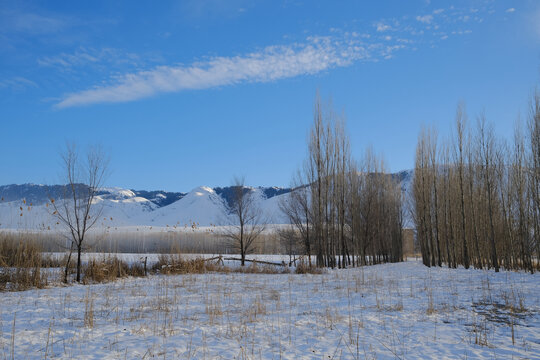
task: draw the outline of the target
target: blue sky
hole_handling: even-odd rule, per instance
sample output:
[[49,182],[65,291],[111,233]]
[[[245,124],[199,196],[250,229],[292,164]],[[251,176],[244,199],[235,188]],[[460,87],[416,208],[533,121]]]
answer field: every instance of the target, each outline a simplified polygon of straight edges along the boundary
[[471,123],[482,110],[501,136],[510,136],[517,115],[526,115],[529,98],[540,77],[540,2],[536,1],[333,1],[289,1],[197,0],[189,1],[120,2],[0,1],[0,183],[58,183],[60,176],[59,153],[67,140],[82,147],[99,143],[110,156],[111,173],[106,184],[130,188],[187,191],[199,185],[227,186],[235,175],[245,176],[248,184],[259,186],[286,186],[306,155],[306,139],[312,120],[313,104],[317,88],[325,99],[331,98],[336,111],[345,114],[354,156],[359,158],[368,145],[384,156],[390,172],[413,167],[416,139],[422,124],[434,124],[442,136],[448,136],[458,102],[465,101]]

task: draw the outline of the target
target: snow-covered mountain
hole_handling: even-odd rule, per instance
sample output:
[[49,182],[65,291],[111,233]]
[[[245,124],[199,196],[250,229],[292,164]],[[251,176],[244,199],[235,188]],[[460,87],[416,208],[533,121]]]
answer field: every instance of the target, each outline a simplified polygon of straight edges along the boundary
[[[226,225],[227,221],[224,209],[231,203],[234,192],[234,187],[220,187],[212,188],[200,186],[187,193],[158,191],[134,190],[113,187],[100,189],[96,199],[96,207],[103,209],[97,228],[124,228],[131,227],[188,229]],[[61,230],[61,224],[57,224],[49,198],[60,198],[65,189],[60,185],[46,185],[25,184],[0,186],[0,229],[36,230],[41,229]],[[291,190],[287,188],[269,187],[257,187],[244,190],[253,192],[258,204],[263,211],[263,218],[268,222],[274,224],[283,224],[287,221],[279,205]],[[409,192],[414,171],[408,170],[390,175],[400,181],[402,191]]]
[[[114,187],[101,189],[97,195],[95,203],[97,209],[101,209],[101,216],[97,226],[106,228],[113,227],[164,227],[185,228],[214,226],[227,224],[225,213],[226,204],[232,201],[233,187],[213,188],[202,186],[194,189],[187,193],[176,193],[161,191],[139,191]],[[49,199],[61,198],[64,190],[63,186],[57,185],[50,186],[44,185],[24,184],[0,186],[0,229],[25,229],[32,230],[43,229],[60,230],[61,226],[52,214],[53,210]],[[258,203],[265,213],[265,218],[274,223],[283,223],[283,218],[279,211],[279,199],[285,196],[290,190],[276,187],[266,188],[245,188],[254,193]]]

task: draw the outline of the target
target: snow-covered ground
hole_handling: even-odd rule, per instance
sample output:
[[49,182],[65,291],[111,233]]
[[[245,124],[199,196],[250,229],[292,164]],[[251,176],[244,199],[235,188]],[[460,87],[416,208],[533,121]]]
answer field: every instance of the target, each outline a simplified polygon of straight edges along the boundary
[[459,359],[540,359],[540,274],[428,268],[415,261],[346,270],[333,270],[321,275],[212,273],[199,275],[158,276],[134,279],[130,278],[107,284],[61,287],[15,293],[1,293],[0,304],[0,358],[137,359],[146,358],[185,359],[279,359],[366,359],[454,358]]

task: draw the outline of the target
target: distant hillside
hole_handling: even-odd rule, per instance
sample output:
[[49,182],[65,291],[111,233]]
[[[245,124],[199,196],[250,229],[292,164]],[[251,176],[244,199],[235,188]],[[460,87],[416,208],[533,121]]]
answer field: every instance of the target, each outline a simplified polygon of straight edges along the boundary
[[[200,186],[187,193],[155,190],[133,190],[114,187],[104,188],[99,191],[96,200],[96,205],[103,208],[103,218],[96,226],[103,228],[134,227],[181,227],[190,228],[194,224],[199,227],[222,225],[226,224],[226,207],[231,204],[234,194],[234,186],[212,188]],[[51,215],[51,207],[46,206],[50,198],[60,199],[66,187],[59,185],[13,184],[0,186],[0,229],[57,229],[56,219]],[[284,224],[287,220],[280,210],[279,203],[292,189],[275,187],[245,187],[244,191],[253,192],[266,219],[272,224]],[[409,193],[414,171],[409,170],[396,173],[390,175],[400,182],[403,193]]]

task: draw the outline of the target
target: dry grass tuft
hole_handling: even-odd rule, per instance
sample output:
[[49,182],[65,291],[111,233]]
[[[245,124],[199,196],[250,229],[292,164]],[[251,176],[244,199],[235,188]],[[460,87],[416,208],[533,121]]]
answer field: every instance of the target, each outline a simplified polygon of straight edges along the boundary
[[90,283],[99,283],[113,281],[119,278],[123,278],[129,276],[140,277],[145,276],[143,265],[138,263],[130,264],[115,257],[108,257],[100,260],[92,260],[87,263],[89,264],[84,265],[82,270],[83,276],[83,283],[87,284]]
[[296,274],[321,274],[323,273],[323,269],[312,266],[311,266],[302,259],[301,259],[296,268]]
[[281,266],[272,265],[264,264],[257,264],[255,261],[248,266],[240,267],[236,267],[231,269],[232,271],[240,273],[257,274],[286,274],[291,272],[287,267]]
[[34,241],[25,241],[24,236],[16,236],[0,234],[0,290],[17,291],[25,290],[33,287],[42,288],[46,286],[48,282],[46,273],[42,272],[43,260],[39,246]]
[[163,274],[200,274],[212,271],[218,271],[220,267],[211,261],[207,261],[203,258],[187,259],[183,258],[180,254],[163,254],[159,256],[158,261],[152,268],[153,271]]
[[290,273],[290,270],[286,267],[264,264],[259,264],[255,262],[250,263],[250,265],[241,267],[232,267],[221,265],[213,259],[196,258],[192,259],[186,259],[179,254],[163,254],[159,256],[157,263],[153,265],[152,270],[153,272],[163,274],[201,274],[209,272],[232,273],[267,274],[275,274]]
[[84,326],[89,328],[93,328],[94,326],[94,299],[93,294],[90,293],[88,290],[84,299],[85,308],[84,317]]

